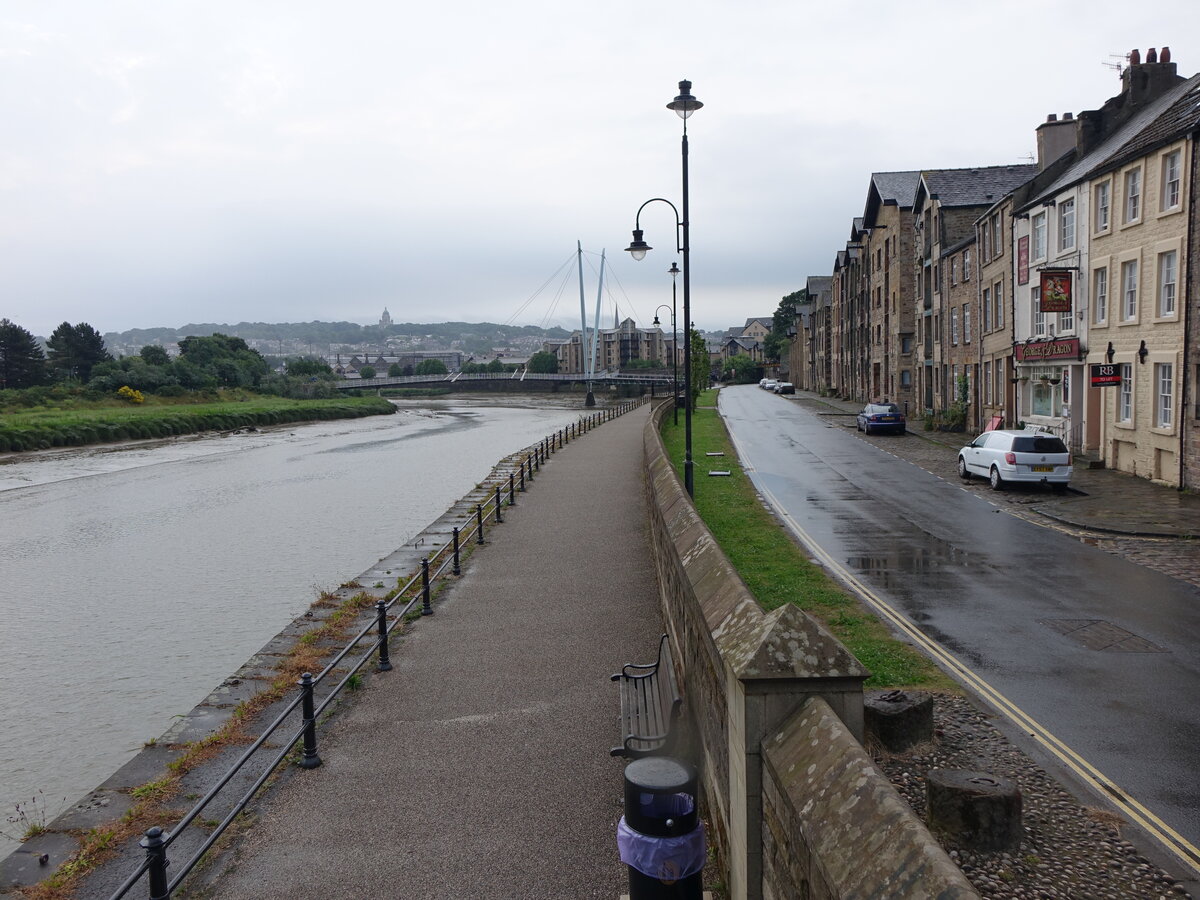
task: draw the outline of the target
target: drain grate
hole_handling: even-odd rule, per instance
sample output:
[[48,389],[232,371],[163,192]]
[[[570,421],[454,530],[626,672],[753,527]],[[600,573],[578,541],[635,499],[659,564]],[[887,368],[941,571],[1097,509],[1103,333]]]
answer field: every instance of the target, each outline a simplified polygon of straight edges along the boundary
[[1040,619],[1039,623],[1079,643],[1088,649],[1113,652],[1149,653],[1154,652],[1169,652],[1164,648],[1160,647],[1143,638],[1104,620],[1086,619]]

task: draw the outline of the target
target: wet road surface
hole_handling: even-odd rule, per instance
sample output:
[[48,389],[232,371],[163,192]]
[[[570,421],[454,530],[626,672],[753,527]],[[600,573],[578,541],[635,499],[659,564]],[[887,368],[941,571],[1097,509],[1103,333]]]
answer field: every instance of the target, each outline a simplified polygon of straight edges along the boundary
[[1197,786],[1200,678],[1196,645],[1200,632],[1200,590],[1015,516],[976,493],[884,452],[834,424],[772,394],[750,386],[722,390],[719,406],[753,479],[835,563],[874,592],[1192,844],[1200,843],[1200,790]]

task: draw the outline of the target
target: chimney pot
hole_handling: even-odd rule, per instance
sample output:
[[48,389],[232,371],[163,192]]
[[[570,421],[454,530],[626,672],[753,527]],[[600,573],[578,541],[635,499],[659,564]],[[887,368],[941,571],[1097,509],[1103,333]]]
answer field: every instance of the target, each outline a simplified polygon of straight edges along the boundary
[[1147,52],[1146,62],[1149,64],[1158,63],[1158,56],[1156,48],[1149,48]]
[[1131,51],[1129,58],[1130,65],[1132,66],[1141,65],[1141,60],[1140,51],[1136,48]]
[[1047,122],[1057,122],[1057,115],[1053,113],[1047,115]]
[[1064,112],[1063,117],[1063,121],[1069,121],[1073,119],[1073,112]]
[[1159,59],[1161,63],[1168,63],[1171,61],[1170,48],[1165,46],[1164,46],[1161,51]]

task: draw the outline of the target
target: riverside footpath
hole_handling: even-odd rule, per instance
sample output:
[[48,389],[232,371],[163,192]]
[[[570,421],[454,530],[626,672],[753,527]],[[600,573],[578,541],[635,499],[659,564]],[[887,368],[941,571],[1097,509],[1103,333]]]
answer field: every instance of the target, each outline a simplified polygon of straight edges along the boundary
[[392,672],[371,675],[352,703],[320,731],[321,767],[307,772],[294,768],[251,809],[255,819],[240,840],[220,857],[195,894],[223,898],[348,898],[617,897],[626,888],[626,870],[617,857],[615,834],[621,808],[623,762],[607,753],[617,742],[617,690],[608,677],[625,663],[652,661],[662,629],[646,529],[642,474],[642,437],[649,405],[614,419],[555,454],[470,560],[461,578],[433,604],[435,613],[392,642]]

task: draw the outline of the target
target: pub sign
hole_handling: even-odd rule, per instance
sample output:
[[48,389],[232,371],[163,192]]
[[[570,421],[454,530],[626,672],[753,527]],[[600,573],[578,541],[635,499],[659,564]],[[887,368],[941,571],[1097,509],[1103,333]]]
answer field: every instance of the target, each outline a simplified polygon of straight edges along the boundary
[[1017,275],[1017,284],[1024,285],[1028,283],[1030,274],[1029,257],[1029,236],[1025,235],[1018,238],[1017,247],[1017,264],[1018,268]]
[[1109,364],[1091,364],[1090,369],[1090,385],[1093,387],[1120,386],[1122,379],[1119,365]]
[[1072,278],[1070,270],[1054,270],[1048,269],[1040,271],[1040,311],[1044,313],[1057,313],[1070,312],[1072,308]]

